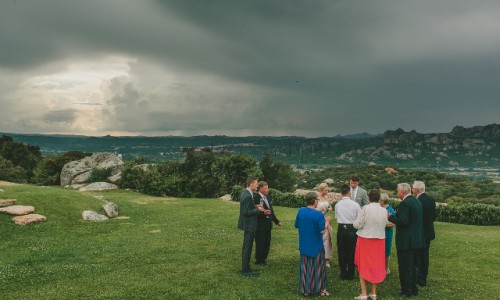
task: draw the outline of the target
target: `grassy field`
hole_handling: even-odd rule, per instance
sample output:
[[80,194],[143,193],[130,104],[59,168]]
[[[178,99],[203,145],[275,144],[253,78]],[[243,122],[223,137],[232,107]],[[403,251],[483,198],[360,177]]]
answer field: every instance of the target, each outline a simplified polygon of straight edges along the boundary
[[[284,227],[274,229],[268,267],[260,267],[260,277],[247,278],[240,275],[242,233],[236,228],[239,204],[216,199],[181,199],[157,198],[126,191],[98,192],[79,192],[56,187],[47,188],[24,185],[0,186],[5,192],[0,193],[0,198],[16,198],[19,204],[35,206],[36,212],[46,216],[48,222],[23,226],[14,225],[9,215],[0,214],[0,299],[302,299],[297,291],[298,257],[297,230],[292,227],[297,209],[275,207],[276,214],[284,223]],[[436,223],[437,237],[431,247],[431,262],[428,286],[421,289],[418,299],[500,299],[500,227],[483,227],[441,223]],[[80,214],[85,210],[101,211],[102,202],[94,195],[101,195],[120,206],[120,215],[129,219],[114,219],[99,223],[83,221]],[[359,294],[359,281],[346,282],[338,280],[338,269],[335,256],[334,264],[328,274],[329,289],[335,299],[350,299]],[[398,299],[399,285],[395,252],[393,248],[391,267],[393,272],[378,288],[379,299]]]

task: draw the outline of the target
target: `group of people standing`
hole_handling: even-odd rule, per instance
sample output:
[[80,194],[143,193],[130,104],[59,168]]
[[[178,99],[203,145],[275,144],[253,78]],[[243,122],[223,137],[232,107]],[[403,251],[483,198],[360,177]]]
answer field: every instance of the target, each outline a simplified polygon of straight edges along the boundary
[[[341,196],[334,208],[335,218],[337,222],[337,245],[340,280],[353,280],[357,269],[362,294],[354,298],[360,300],[377,299],[376,289],[378,284],[384,281],[386,277],[390,273],[389,262],[392,244],[392,230],[396,226],[396,245],[401,288],[400,296],[410,297],[418,295],[418,286],[425,286],[427,282],[430,243],[435,237],[433,222],[435,218],[435,200],[425,194],[425,184],[420,181],[414,181],[412,189],[408,183],[400,183],[397,187],[398,197],[402,200],[396,212],[389,204],[388,197],[382,197],[378,189],[366,191],[359,186],[360,178],[354,174],[350,179],[350,184],[341,186],[340,190]],[[331,295],[327,290],[327,270],[333,246],[327,229],[330,225],[331,219],[325,212],[325,205],[328,186],[322,183],[318,188],[318,193],[312,192],[305,195],[306,206],[298,210],[295,225],[299,232],[299,249],[301,253],[299,275],[299,291],[306,296],[310,294],[318,293],[322,296]],[[367,288],[369,282],[371,285],[370,294]]]
[[[329,189],[326,183],[319,184],[318,192],[310,192],[305,195],[306,206],[298,210],[294,226],[298,229],[300,258],[299,267],[299,291],[305,296],[316,294],[329,297],[327,274],[333,256],[332,219],[328,213],[333,211],[338,226],[336,239],[340,280],[354,280],[356,270],[359,275],[361,294],[354,299],[377,299],[377,284],[382,283],[390,272],[389,265],[392,243],[393,228],[396,227],[396,244],[399,274],[402,296],[410,297],[418,295],[418,286],[425,286],[427,282],[430,243],[434,238],[435,202],[433,198],[425,194],[425,184],[421,181],[415,181],[412,188],[408,183],[400,183],[397,187],[398,197],[402,200],[396,212],[389,204],[388,197],[382,197],[380,191],[375,189],[367,191],[359,187],[360,179],[358,175],[352,175],[348,184],[343,184],[340,189],[341,197],[333,209],[327,198]],[[258,182],[256,178],[248,178],[247,187],[240,196],[240,215],[237,227],[245,231],[242,250],[242,275],[253,276],[259,273],[250,269],[253,240],[256,244],[255,265],[266,265],[270,246],[272,223],[282,226],[275,214],[271,203],[267,198],[269,187],[266,182]],[[367,290],[367,283],[371,284],[370,294]]]

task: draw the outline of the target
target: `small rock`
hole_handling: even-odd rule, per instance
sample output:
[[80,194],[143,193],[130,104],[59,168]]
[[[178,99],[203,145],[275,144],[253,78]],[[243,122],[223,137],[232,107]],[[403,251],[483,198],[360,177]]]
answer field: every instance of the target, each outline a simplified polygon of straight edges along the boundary
[[91,211],[84,211],[82,214],[82,218],[87,221],[104,221],[108,219],[108,217],[104,215],[98,214],[97,212]]
[[228,201],[231,201],[232,199],[230,194],[227,194],[221,197],[220,198],[220,199]]
[[16,199],[0,199],[0,207],[4,207],[14,205],[16,201]]
[[5,190],[1,189],[0,188],[0,192],[5,192]]
[[95,182],[90,184],[89,184],[79,189],[81,191],[100,191],[107,190],[116,189],[119,187],[115,185],[110,183],[104,182]]
[[121,180],[121,173],[122,172],[118,173],[109,177],[108,176],[108,180],[112,182],[113,183],[117,182],[120,178]]
[[18,225],[24,225],[37,222],[42,222],[46,221],[46,217],[42,215],[38,214],[27,214],[29,215],[18,216],[11,219]]
[[114,203],[110,202],[108,202],[102,206],[104,210],[106,215],[111,218],[119,216],[118,215],[118,206]]
[[24,215],[32,213],[36,210],[35,209],[33,206],[13,205],[12,206],[8,206],[6,207],[0,208],[0,212],[4,212],[13,215]]
[[105,198],[104,197],[103,195],[96,195],[98,196],[94,196],[94,198],[101,199],[101,200]]
[[328,184],[334,184],[334,180],[332,178],[328,178],[322,181],[325,183]]

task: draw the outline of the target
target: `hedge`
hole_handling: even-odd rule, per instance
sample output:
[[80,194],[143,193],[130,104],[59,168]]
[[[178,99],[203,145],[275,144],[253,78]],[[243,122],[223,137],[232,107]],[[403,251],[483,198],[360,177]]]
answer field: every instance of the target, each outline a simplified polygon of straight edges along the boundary
[[436,207],[436,221],[455,223],[471,225],[481,225],[496,226],[500,225],[500,208],[499,206],[484,204],[466,204],[462,205],[440,205]]

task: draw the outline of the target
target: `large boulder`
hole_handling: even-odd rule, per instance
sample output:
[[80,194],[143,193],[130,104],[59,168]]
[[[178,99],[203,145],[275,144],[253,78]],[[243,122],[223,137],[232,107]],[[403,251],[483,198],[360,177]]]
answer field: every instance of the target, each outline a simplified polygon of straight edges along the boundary
[[111,176],[115,175],[121,172],[124,167],[124,163],[121,158],[112,153],[104,152],[102,153],[95,153],[82,159],[65,164],[61,172],[61,176],[60,180],[62,186],[87,183],[88,179],[90,178],[91,174],[94,169],[111,169]]

